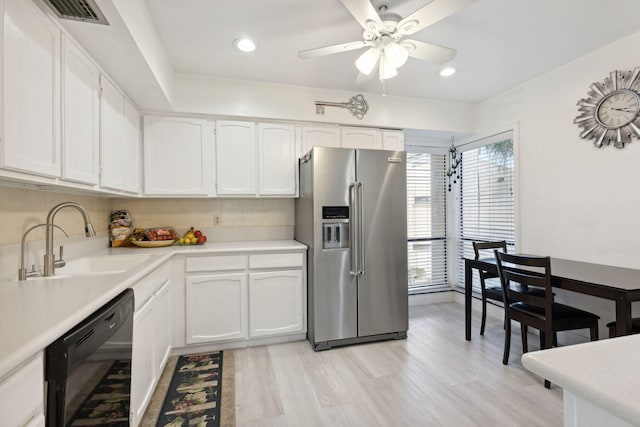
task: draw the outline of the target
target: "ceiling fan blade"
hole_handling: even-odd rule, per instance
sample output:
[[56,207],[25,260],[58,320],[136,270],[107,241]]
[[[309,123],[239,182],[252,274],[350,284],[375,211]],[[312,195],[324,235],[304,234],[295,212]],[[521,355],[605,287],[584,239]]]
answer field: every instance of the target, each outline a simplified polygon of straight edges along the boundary
[[298,57],[304,59],[333,54],[359,49],[366,46],[371,44],[360,41],[355,41],[342,44],[329,46],[318,48],[300,51],[298,53]]
[[378,14],[369,0],[341,0],[345,8],[349,11],[365,30],[376,32],[383,27],[382,23]]
[[456,50],[436,45],[415,40],[403,40],[399,43],[407,50],[410,57],[441,65],[450,61],[456,55]]
[[463,9],[478,0],[434,0],[410,15],[401,20],[398,24],[398,30],[403,34],[408,35],[413,34],[436,22],[441,20]]

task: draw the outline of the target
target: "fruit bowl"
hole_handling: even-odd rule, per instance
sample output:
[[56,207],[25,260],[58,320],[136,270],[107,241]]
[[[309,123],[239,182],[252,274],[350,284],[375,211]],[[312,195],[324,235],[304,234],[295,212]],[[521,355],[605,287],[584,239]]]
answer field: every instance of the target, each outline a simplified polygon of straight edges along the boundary
[[145,248],[164,247],[170,246],[174,244],[176,241],[175,239],[171,240],[167,240],[149,241],[139,241],[131,240],[130,242],[136,246]]

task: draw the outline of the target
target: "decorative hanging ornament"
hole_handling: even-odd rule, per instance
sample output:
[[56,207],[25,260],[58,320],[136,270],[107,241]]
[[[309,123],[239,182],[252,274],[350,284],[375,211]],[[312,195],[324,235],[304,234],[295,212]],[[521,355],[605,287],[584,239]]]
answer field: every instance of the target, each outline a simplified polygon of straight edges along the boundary
[[460,171],[457,169],[461,162],[461,155],[459,156],[457,149],[454,145],[454,138],[452,135],[451,140],[451,144],[449,150],[449,161],[447,173],[448,181],[448,191],[452,190],[451,182],[451,178],[455,175],[453,183],[457,183],[457,180],[460,179]]

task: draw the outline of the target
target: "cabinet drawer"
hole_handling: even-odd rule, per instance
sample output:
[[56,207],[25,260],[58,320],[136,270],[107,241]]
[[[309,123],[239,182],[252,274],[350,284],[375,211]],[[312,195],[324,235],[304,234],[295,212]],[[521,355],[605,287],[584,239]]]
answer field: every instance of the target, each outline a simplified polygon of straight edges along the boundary
[[134,285],[135,305],[135,311],[137,311],[148,301],[150,297],[170,279],[170,264],[165,264],[165,265],[150,273]]
[[292,253],[288,254],[270,254],[250,255],[249,266],[251,269],[266,268],[301,267],[303,266],[304,259],[302,253]]
[[0,414],[2,414],[2,425],[11,426],[18,426],[23,425],[33,417],[44,413],[44,372],[43,357],[41,353],[26,364],[12,373],[0,383]]
[[190,257],[186,258],[186,272],[218,271],[241,270],[246,270],[248,264],[246,255],[233,255],[225,256],[219,255],[221,256],[212,256]]

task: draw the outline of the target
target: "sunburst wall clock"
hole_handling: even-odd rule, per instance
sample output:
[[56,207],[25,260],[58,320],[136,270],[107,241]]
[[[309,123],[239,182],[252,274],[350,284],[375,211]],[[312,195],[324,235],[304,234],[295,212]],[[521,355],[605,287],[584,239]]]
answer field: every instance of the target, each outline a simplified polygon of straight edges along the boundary
[[640,67],[636,67],[633,71],[614,71],[601,82],[596,82],[591,85],[587,98],[580,99],[577,103],[579,107],[579,114],[574,121],[582,130],[580,137],[584,139],[593,139],[596,147],[600,148],[604,145],[612,144],[617,148],[622,148],[631,141],[631,137],[640,138]]

